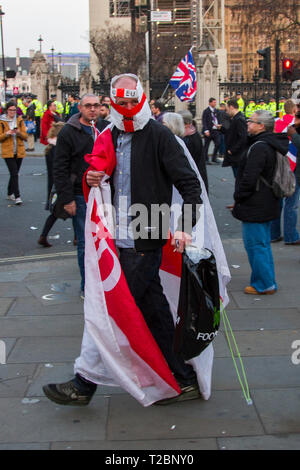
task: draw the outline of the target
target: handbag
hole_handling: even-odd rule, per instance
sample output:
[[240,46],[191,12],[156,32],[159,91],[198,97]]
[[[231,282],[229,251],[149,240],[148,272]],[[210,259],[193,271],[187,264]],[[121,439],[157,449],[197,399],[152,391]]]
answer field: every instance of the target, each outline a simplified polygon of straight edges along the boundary
[[184,360],[188,360],[199,355],[212,341],[217,334],[220,323],[220,306],[219,285],[217,269],[215,257],[211,251],[206,249],[196,252],[199,258],[194,259],[186,254],[190,251],[187,249],[182,258],[182,270],[177,317],[174,340],[174,349],[177,354],[181,356]]
[[36,125],[34,121],[31,121],[27,120],[26,119],[25,124],[27,130],[27,134],[35,134],[36,130]]

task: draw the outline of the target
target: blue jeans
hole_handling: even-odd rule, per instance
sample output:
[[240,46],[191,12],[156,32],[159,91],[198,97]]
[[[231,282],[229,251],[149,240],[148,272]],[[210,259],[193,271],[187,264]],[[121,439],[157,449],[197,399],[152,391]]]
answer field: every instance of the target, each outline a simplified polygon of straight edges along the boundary
[[76,215],[72,218],[73,226],[75,234],[77,241],[77,251],[78,263],[80,271],[81,277],[81,290],[84,291],[85,281],[85,268],[84,264],[85,248],[85,229],[86,207],[86,203],[83,195],[75,195],[76,209]]
[[137,252],[133,249],[120,248],[120,261],[129,289],[147,324],[152,334],[176,379],[182,385],[188,385],[196,383],[196,376],[192,366],[188,365],[174,353],[173,348],[174,333],[175,331],[173,319],[168,302],[163,292],[159,276],[159,271],[162,255],[162,249],[141,252]]
[[251,275],[250,284],[259,292],[264,292],[270,290],[277,289],[277,284],[275,278],[275,274],[274,265],[271,247],[271,222],[261,223],[249,223],[243,222],[242,227],[244,244],[252,271]]
[[[289,197],[285,198],[281,200],[281,213],[284,209],[283,221],[283,225],[284,243],[293,243],[300,239],[300,235],[296,228],[297,224],[297,219],[299,203],[300,190],[300,186],[296,182],[296,189],[293,195]],[[277,240],[281,235],[281,214],[279,218],[272,221],[271,230],[271,240]]]

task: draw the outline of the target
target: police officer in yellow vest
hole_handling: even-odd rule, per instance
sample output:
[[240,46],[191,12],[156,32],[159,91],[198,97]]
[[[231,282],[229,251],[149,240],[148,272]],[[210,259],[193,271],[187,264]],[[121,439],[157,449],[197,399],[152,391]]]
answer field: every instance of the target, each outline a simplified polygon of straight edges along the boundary
[[26,115],[27,107],[26,105],[25,107],[25,102],[27,98],[26,94],[25,96],[24,94],[21,98],[20,100],[19,98],[18,106],[21,110],[23,114],[24,117]]
[[37,95],[31,95],[33,99],[32,102],[35,106],[35,117],[36,127],[35,142],[40,136],[40,129],[41,119],[43,115],[43,107],[41,101],[40,102],[37,98]]
[[274,117],[276,117],[276,101],[274,97],[270,97],[267,109],[271,112]]
[[248,105],[246,107],[245,112],[245,116],[247,119],[255,112],[256,104],[253,98],[250,98],[249,101]]
[[[56,105],[56,111],[62,118],[63,112],[64,114],[64,109],[63,104],[59,101],[56,100],[57,95],[55,94],[51,94],[50,96],[51,100],[54,100],[54,102]],[[47,105],[48,104],[44,105],[44,113],[47,109]]]
[[256,106],[255,111],[260,110],[268,110],[268,106],[265,102],[262,98],[258,100],[258,104]]
[[69,119],[70,109],[70,102],[67,100],[65,105],[64,116],[65,121],[67,121]]
[[19,95],[19,97],[17,99],[17,106],[20,107],[21,107],[22,103],[22,101],[23,95]]
[[241,92],[237,92],[236,96],[236,100],[238,104],[239,108],[239,111],[243,113],[244,113],[245,105],[245,103],[242,97]]
[[279,117],[281,118],[286,114],[285,112],[284,105],[286,101],[286,98],[282,96],[281,98],[280,96],[279,105]]

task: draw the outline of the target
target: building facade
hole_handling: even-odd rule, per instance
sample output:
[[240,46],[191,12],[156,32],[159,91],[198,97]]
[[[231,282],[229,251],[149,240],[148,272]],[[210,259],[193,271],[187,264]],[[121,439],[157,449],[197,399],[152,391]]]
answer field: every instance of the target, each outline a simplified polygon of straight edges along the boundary
[[[230,79],[238,81],[242,79],[252,80],[253,75],[258,66],[260,58],[256,50],[271,46],[272,79],[274,79],[275,69],[275,44],[271,44],[264,34],[248,34],[242,29],[237,17],[233,15],[230,6],[235,3],[239,4],[238,0],[130,0],[126,1],[114,0],[89,0],[90,10],[90,30],[109,25],[117,25],[129,30],[133,27],[140,31],[147,31],[147,18],[146,13],[147,5],[151,4],[151,11],[171,11],[171,22],[151,22],[153,53],[160,48],[160,43],[171,36],[175,39],[172,47],[176,48],[176,37],[186,49],[192,46],[200,48],[206,35],[215,50],[218,58],[218,73],[221,80]],[[295,35],[289,39],[281,42],[281,56],[291,56],[300,62],[299,43],[299,37]],[[97,77],[98,68],[97,59],[91,49],[91,68],[93,76]]]

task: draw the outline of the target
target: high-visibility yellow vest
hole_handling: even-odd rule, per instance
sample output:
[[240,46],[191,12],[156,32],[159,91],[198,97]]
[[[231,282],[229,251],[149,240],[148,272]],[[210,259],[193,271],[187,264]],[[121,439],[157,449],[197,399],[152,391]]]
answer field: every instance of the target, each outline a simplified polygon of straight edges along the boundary
[[70,104],[68,100],[65,105],[65,116],[68,116],[70,112]]
[[268,110],[268,106],[265,102],[264,104],[257,104],[255,109],[256,111],[259,110]]
[[26,114],[27,108],[23,103],[22,101],[18,106],[22,111],[25,116]]
[[[64,110],[62,103],[56,100],[54,102],[56,106],[56,112],[59,114],[63,114]],[[44,111],[44,113],[47,109],[47,104],[45,104],[43,109]]]
[[248,118],[254,113],[256,108],[256,104],[253,102],[254,103],[250,103],[246,106],[245,113],[246,118]]
[[276,102],[269,102],[267,109],[271,112],[274,117],[276,117]]
[[239,111],[243,113],[244,111],[245,103],[243,99],[241,98],[237,100],[238,105],[239,107]]
[[42,104],[39,100],[35,99],[31,102],[35,105],[35,116],[38,117],[42,117],[43,113],[43,109]]
[[56,108],[56,112],[59,114],[63,114],[64,110],[64,108],[61,102],[60,102],[56,100],[55,99]]
[[286,114],[284,108],[284,106],[285,102],[279,102],[279,117],[282,118],[284,114],[285,115]]

